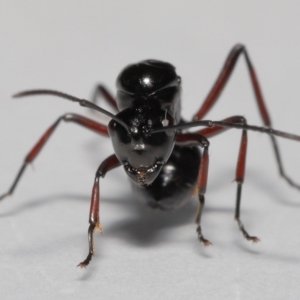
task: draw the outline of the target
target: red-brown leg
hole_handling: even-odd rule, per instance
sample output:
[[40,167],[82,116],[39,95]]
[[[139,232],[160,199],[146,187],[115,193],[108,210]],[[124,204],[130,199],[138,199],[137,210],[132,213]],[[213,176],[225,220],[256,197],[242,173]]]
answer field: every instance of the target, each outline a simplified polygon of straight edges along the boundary
[[200,146],[204,148],[204,149],[200,166],[197,186],[198,188],[198,196],[199,204],[195,220],[195,222],[197,225],[196,231],[197,231],[199,241],[203,243],[206,246],[211,245],[210,241],[204,238],[201,227],[201,217],[203,209],[205,202],[205,194],[206,190],[208,173],[209,157],[208,153],[209,141],[205,137],[198,134],[180,134],[176,136],[176,144],[184,146]]
[[208,112],[212,107],[218,99],[232,73],[237,61],[241,54],[244,54],[249,72],[250,74],[251,80],[256,97],[260,113],[264,122],[265,126],[271,126],[271,123],[262,94],[261,89],[258,82],[256,73],[253,67],[246,49],[245,46],[238,44],[231,50],[219,75],[216,81],[204,102],[193,118],[193,120],[199,120],[203,118]]
[[[254,242],[258,242],[260,240],[256,237],[250,236],[245,229],[240,219],[240,205],[241,199],[242,185],[244,181],[247,146],[247,130],[242,130],[242,136],[239,153],[236,171],[237,193],[236,200],[235,219],[238,223],[239,228],[242,232],[245,238]],[[195,133],[205,137],[211,137],[218,134],[222,133],[229,128],[225,128],[220,126],[213,126],[215,127],[206,128],[199,131]],[[242,123],[246,123],[246,121],[243,117],[239,116],[235,116],[224,119],[223,122],[229,122],[241,124]],[[196,220],[197,224],[200,226],[200,218],[204,204],[204,195],[202,192],[203,196],[203,200],[199,195],[199,202],[200,204]],[[176,137],[175,141],[185,139],[179,135]],[[203,160],[206,153],[204,151],[203,156]],[[191,140],[195,137],[190,137],[190,141]],[[201,186],[206,186],[206,184],[205,184]],[[199,229],[201,233],[201,227]],[[191,146],[193,144],[191,141]]]
[[11,187],[8,192],[0,196],[0,200],[4,199],[7,196],[12,194],[16,187],[27,165],[33,161],[40,152],[41,150],[61,121],[69,122],[73,122],[78,124],[84,127],[92,130],[95,132],[105,136],[109,136],[108,131],[106,126],[84,117],[79,115],[75,114],[68,113],[60,117],[43,135],[36,144],[31,150],[25,158],[24,162],[15,179]]
[[[259,240],[258,238],[253,236],[249,236],[242,223],[240,219],[240,208],[241,198],[242,186],[244,181],[245,171],[246,156],[247,146],[247,131],[243,129],[238,159],[236,171],[237,192],[236,201],[235,215],[235,219],[238,223],[239,228],[242,232],[245,238],[254,242],[258,242]],[[206,137],[211,137],[218,134],[222,133],[229,128],[219,127],[221,126],[214,126],[216,127],[206,128],[197,132]],[[234,116],[223,120],[225,122],[236,122],[240,124],[242,120],[246,124],[246,120],[242,117],[238,116]]]
[[245,229],[240,219],[240,205],[241,199],[242,185],[244,181],[245,171],[246,156],[247,148],[247,132],[248,131],[244,130],[242,132],[242,136],[239,153],[236,171],[237,193],[236,204],[235,215],[235,219],[238,223],[239,228],[242,232],[245,238],[254,242],[258,242],[259,240],[257,237],[253,236],[249,236],[249,235]]
[[106,87],[100,84],[98,85],[97,85],[95,89],[92,97],[92,101],[93,103],[97,103],[97,100],[99,96],[102,96],[111,107],[117,112],[119,111],[116,100],[114,98],[111,94],[107,89]]
[[82,262],[78,264],[79,267],[84,268],[89,264],[95,252],[94,249],[93,235],[95,228],[102,232],[102,228],[100,224],[99,211],[100,198],[99,193],[99,180],[101,176],[103,179],[107,172],[121,165],[116,156],[113,154],[103,161],[97,170],[93,187],[91,199],[91,204],[90,208],[89,221],[90,225],[88,230],[89,252],[87,258]]
[[[245,46],[239,44],[234,46],[229,54],[221,71],[216,81],[204,102],[193,118],[193,120],[199,120],[203,118],[208,112],[212,107],[219,97],[228,80],[230,77],[238,59],[241,54],[244,54],[249,72],[256,99],[258,106],[264,125],[271,128],[271,122],[262,93],[257,77],[257,76],[246,49]],[[293,181],[290,177],[286,175],[283,166],[280,153],[276,138],[272,135],[270,136],[276,159],[279,171],[281,177],[285,179],[287,183],[296,188],[300,190],[300,186]]]

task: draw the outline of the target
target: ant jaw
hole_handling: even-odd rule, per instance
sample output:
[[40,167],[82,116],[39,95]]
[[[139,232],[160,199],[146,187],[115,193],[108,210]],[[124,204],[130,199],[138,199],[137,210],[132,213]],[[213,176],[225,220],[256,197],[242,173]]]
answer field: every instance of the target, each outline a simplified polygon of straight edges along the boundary
[[122,163],[125,171],[132,181],[139,186],[148,186],[152,184],[152,182],[156,179],[163,167],[165,163],[165,162],[158,161],[151,166],[147,167],[140,167],[136,168],[132,167],[127,161]]

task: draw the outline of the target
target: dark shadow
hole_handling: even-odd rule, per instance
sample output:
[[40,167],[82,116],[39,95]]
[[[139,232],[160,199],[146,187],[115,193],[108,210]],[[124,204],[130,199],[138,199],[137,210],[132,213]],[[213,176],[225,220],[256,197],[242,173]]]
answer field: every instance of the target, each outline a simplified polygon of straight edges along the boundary
[[[172,238],[169,237],[170,229],[175,229],[182,226],[194,224],[194,220],[197,202],[195,199],[191,199],[186,206],[174,211],[158,211],[147,207],[142,203],[136,201],[132,198],[132,194],[128,194],[122,197],[100,199],[107,205],[112,205],[116,206],[116,211],[124,211],[125,218],[111,225],[105,227],[105,236],[123,240],[124,242],[136,245],[138,247],[152,247],[174,241],[174,236],[172,233]],[[0,218],[17,215],[27,210],[58,201],[82,201],[89,202],[89,195],[61,194],[47,197],[39,198],[32,200],[7,213],[1,214]],[[299,263],[300,258],[291,256],[278,255],[275,253],[268,253],[262,252],[262,249],[246,242],[236,227],[237,237],[234,241],[234,245],[248,254],[262,257],[276,261],[284,261],[288,263]],[[195,231],[195,236],[186,242],[191,244],[191,249],[201,257],[207,259],[213,259],[214,255],[205,247],[199,243]],[[57,244],[61,243],[57,241],[54,245],[52,240],[46,245],[40,245],[38,249],[22,249],[22,256],[28,252],[31,256],[33,251],[37,253],[54,252],[58,251]],[[218,214],[224,214],[228,215],[228,223],[232,222],[233,207],[223,207],[216,208],[206,207],[204,213],[205,215]],[[88,280],[98,273],[98,264],[92,262],[88,267],[87,271],[83,270],[77,270],[83,272],[78,279],[84,281]],[[204,228],[206,237],[217,236],[218,230],[209,217],[205,217],[205,226]],[[94,262],[101,261],[101,253],[105,248],[105,243],[98,238],[95,238],[95,244],[97,251],[97,255],[93,259]],[[78,234],[68,235],[68,243],[80,239],[86,243],[86,238],[85,233]],[[67,241],[64,239],[60,242],[63,244]],[[220,243],[216,240],[216,244],[220,247]],[[243,211],[244,215],[250,212]],[[246,225],[251,226],[248,220]],[[190,225],[187,230],[194,227]],[[87,253],[84,253],[83,260]],[[221,247],[227,247],[225,244]],[[17,249],[16,254],[20,251]],[[210,247],[217,247],[215,245]]]
[[193,223],[196,211],[196,204],[191,201],[185,206],[179,209],[171,211],[167,211],[155,210],[135,201],[127,199],[120,205],[123,205],[122,209],[130,211],[130,216],[114,224],[105,230],[106,234],[115,237],[122,238],[125,242],[139,246],[147,247],[149,244],[153,245],[165,242],[169,239],[167,232],[170,228],[174,228]]
[[[184,207],[171,211],[165,211],[155,210],[132,198],[134,197],[130,193],[121,197],[113,198],[102,198],[100,203],[107,205],[112,205],[116,206],[116,212],[121,211],[125,217],[111,225],[105,228],[105,235],[123,240],[128,243],[146,247],[151,244],[152,245],[167,241],[169,239],[167,231],[171,228],[181,227],[185,225],[194,224],[194,220],[197,206],[197,201],[193,197]],[[46,197],[37,198],[29,201],[25,201],[15,208],[10,211],[4,213],[0,213],[0,218],[15,217],[25,211],[37,209],[42,206],[49,205],[58,202],[70,202],[73,206],[75,201],[86,202],[89,206],[90,196],[82,194],[59,194]],[[217,210],[220,212],[232,213],[232,209],[222,208]],[[215,211],[215,209],[206,208],[205,212]]]
[[[194,198],[189,201],[185,207],[172,211],[162,211],[149,208],[144,204],[135,200],[132,194],[129,193],[125,195],[114,197],[105,197],[100,200],[107,205],[116,205],[116,211],[123,211],[125,217],[109,226],[105,227],[105,236],[121,239],[125,242],[130,244],[134,244],[139,247],[145,247],[168,243],[170,230],[181,226],[193,224],[197,206],[197,202]],[[35,209],[41,206],[48,205],[52,203],[66,201],[74,203],[74,201],[86,202],[89,206],[90,194],[71,194],[66,193],[37,198],[29,201],[25,201],[16,208],[6,213],[0,213],[0,218],[15,216],[25,211]],[[247,181],[252,181],[263,193],[267,193],[280,204],[295,207],[299,207],[300,203],[289,202],[284,196],[283,190],[281,186],[275,185],[271,180],[266,177],[261,177],[259,173],[249,169],[247,176]],[[275,254],[263,253],[257,249],[253,249],[245,244],[242,236],[234,242],[242,251],[256,255],[262,255],[269,258],[282,259]],[[230,215],[227,222],[230,222],[234,213],[234,204],[229,207],[221,206],[213,208],[206,204],[204,214],[218,213]],[[205,258],[214,258],[198,241],[195,232],[195,239],[191,241],[191,245],[199,255]],[[227,183],[223,180],[230,172],[222,170],[210,188],[217,188],[217,185],[223,186]],[[211,232],[216,237],[216,229],[207,217],[204,229],[205,235],[209,240]],[[89,270],[80,280],[87,280],[93,275],[93,264],[90,265]],[[299,262],[299,258],[293,257],[282,257],[286,262]],[[243,210],[243,215],[247,214],[247,211]],[[248,220],[246,226],[251,226]],[[97,249],[102,248],[96,245]],[[101,257],[98,252],[98,257]]]

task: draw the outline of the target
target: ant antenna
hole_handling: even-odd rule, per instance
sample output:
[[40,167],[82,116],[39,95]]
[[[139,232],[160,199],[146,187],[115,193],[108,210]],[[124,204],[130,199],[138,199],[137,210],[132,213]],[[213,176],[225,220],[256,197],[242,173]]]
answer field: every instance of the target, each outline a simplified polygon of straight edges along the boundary
[[89,101],[84,99],[80,99],[76,97],[66,94],[65,93],[53,90],[48,90],[44,89],[46,90],[31,90],[25,91],[15,94],[11,97],[16,98],[17,98],[29,96],[34,95],[52,95],[56,96],[73,101],[74,102],[78,102],[81,106],[90,108],[100,112],[110,117],[124,127],[129,134],[130,134],[129,128],[128,128],[127,124],[117,117],[111,113],[104,109]]
[[268,134],[272,136],[277,136],[288,139],[298,141],[300,142],[300,136],[277,130],[267,127],[262,127],[250,125],[246,124],[241,117],[241,121],[240,123],[220,121],[214,121],[208,120],[196,121],[184,124],[175,125],[157,129],[150,131],[150,134],[153,134],[169,130],[186,129],[188,128],[201,126],[212,127],[216,126],[228,128],[234,128],[260,132]]

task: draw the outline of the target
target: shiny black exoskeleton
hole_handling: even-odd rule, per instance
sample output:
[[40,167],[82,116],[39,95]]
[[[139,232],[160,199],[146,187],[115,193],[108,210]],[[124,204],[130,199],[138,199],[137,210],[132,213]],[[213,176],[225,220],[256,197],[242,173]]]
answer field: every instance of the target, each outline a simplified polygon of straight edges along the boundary
[[[92,102],[57,91],[51,90],[31,90],[18,93],[13,97],[21,97],[33,95],[53,95],[76,102],[83,106],[105,114],[111,118],[108,127],[100,123],[77,114],[67,113],[57,119],[46,131],[27,155],[8,192],[0,196],[0,201],[13,193],[27,165],[33,162],[57,127],[62,121],[75,123],[104,136],[111,137],[114,149],[114,153],[105,159],[98,168],[95,176],[91,199],[88,234],[89,242],[89,252],[87,258],[77,266],[85,267],[89,264],[94,254],[93,234],[96,228],[101,231],[99,211],[100,201],[99,185],[102,179],[111,170],[122,165],[125,171],[131,180],[133,188],[139,198],[145,200],[151,207],[165,209],[173,209],[181,205],[194,193],[198,196],[198,208],[195,219],[196,225],[196,230],[199,241],[205,245],[211,244],[203,235],[201,225],[201,217],[204,205],[208,174],[209,156],[208,152],[209,144],[208,138],[222,133],[231,128],[240,129],[242,133],[236,169],[235,180],[237,184],[235,219],[240,230],[246,239],[255,242],[260,241],[257,237],[249,235],[240,219],[240,207],[242,190],[245,174],[247,143],[247,131],[256,131],[268,134],[270,137],[281,177],[293,187],[300,188],[284,171],[275,135],[300,142],[300,136],[273,129],[263,96],[258,81],[257,76],[245,47],[239,44],[231,50],[215,83],[203,103],[197,111],[191,122],[184,122],[181,118],[181,103],[180,99],[181,81],[174,68],[171,64],[155,60],[147,60],[126,67],[117,78],[117,102],[103,85],[97,85]],[[228,117],[220,121],[203,120],[203,118],[215,104],[229,79],[238,59],[241,55],[245,57],[258,108],[265,127],[248,125],[245,118],[237,115]],[[100,94],[117,113],[115,115],[97,105],[96,100]],[[186,129],[202,126],[200,130],[190,132]],[[199,146],[204,150],[200,154]]]
[[200,153],[198,149],[178,147],[173,150],[175,142],[175,131],[166,131],[155,134],[150,134],[151,130],[178,124],[180,120],[180,101],[181,81],[174,68],[171,64],[153,60],[146,60],[125,68],[117,78],[117,102],[120,112],[116,116],[127,124],[130,131],[130,135],[124,127],[114,120],[109,123],[109,132],[113,143],[115,154],[123,165],[126,172],[133,182],[139,198],[145,199],[151,206],[166,209],[174,208],[178,206],[191,195],[197,181],[198,169],[200,162]]

